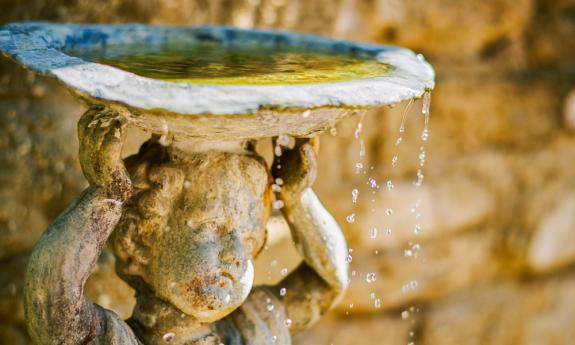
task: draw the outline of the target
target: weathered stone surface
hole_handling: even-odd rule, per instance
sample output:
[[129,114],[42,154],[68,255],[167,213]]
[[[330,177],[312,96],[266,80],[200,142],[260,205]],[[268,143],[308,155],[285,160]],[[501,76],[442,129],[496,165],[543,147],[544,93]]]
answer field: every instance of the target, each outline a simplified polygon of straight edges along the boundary
[[575,90],[570,91],[564,100],[563,111],[563,119],[566,129],[572,132],[575,131]]
[[418,322],[418,318],[412,318],[409,320],[402,320],[399,312],[392,315],[381,315],[350,317],[343,316],[327,318],[313,328],[301,334],[294,339],[294,344],[299,345],[323,344],[344,345],[371,344],[386,345],[408,344],[414,338],[415,334],[410,336]]
[[548,280],[525,283],[504,282],[475,288],[471,291],[447,298],[433,306],[428,307],[422,332],[422,344],[450,344],[488,345],[495,344],[502,345],[513,344],[538,345],[569,344],[575,336],[575,329],[571,326],[575,321],[575,295],[573,291],[575,284],[573,274]]
[[443,81],[434,93],[432,103],[431,146],[435,157],[448,157],[451,152],[463,153],[480,150],[484,148],[498,148],[503,147],[515,150],[534,149],[550,141],[559,129],[561,121],[559,116],[562,103],[557,94],[561,93],[561,86],[539,80],[530,80],[498,78],[454,77]]
[[[467,232],[457,236],[426,243],[413,243],[404,247],[391,250],[380,250],[377,255],[374,250],[367,252],[361,246],[353,251],[353,260],[351,264],[351,282],[344,300],[338,307],[338,311],[353,313],[375,313],[419,302],[426,302],[470,287],[492,279],[499,270],[498,258],[494,246],[495,235],[493,230]],[[376,303],[377,299],[381,299],[381,308]],[[374,272],[373,278],[368,276]]]
[[[77,160],[77,144],[75,123],[77,119],[76,112],[80,109],[73,103],[65,103],[69,99],[64,90],[57,88],[55,93],[38,98],[14,98],[0,101],[0,205],[0,258],[26,252],[32,248],[40,234],[53,219],[85,184]],[[54,87],[54,83],[33,84],[40,89],[49,86]]]
[[97,265],[87,281],[85,286],[86,294],[91,300],[97,303],[104,308],[112,310],[119,315],[122,319],[126,319],[130,317],[136,302],[133,289],[116,275],[115,265],[116,261],[115,258],[110,250],[105,250],[99,258]]
[[[2,260],[2,270],[0,276],[0,339],[2,343],[13,345],[32,344],[27,334],[22,296],[25,282],[25,273],[28,255],[24,254]],[[110,251],[105,251],[98,261],[96,268],[86,284],[86,292],[90,299],[99,303],[103,306],[112,310],[125,318],[129,317],[135,303],[132,289],[116,275],[114,264],[115,261]]]
[[27,261],[27,255],[22,255],[7,259],[2,260],[2,270],[0,276],[0,340],[11,339],[16,344],[23,343],[23,341],[28,339],[26,332],[23,303],[22,305],[22,292],[24,285],[25,266]]
[[571,0],[558,0],[552,1],[536,0],[535,5],[533,25],[529,28],[526,37],[529,63],[535,67],[552,68],[563,68],[571,73],[575,73],[573,66],[573,59],[575,56],[575,43],[572,38],[575,31],[575,3]]
[[575,196],[571,193],[558,198],[553,209],[541,219],[531,239],[527,253],[527,261],[530,267],[536,271],[546,271],[567,265],[575,261],[575,243],[572,241],[575,236]]
[[[521,37],[530,20],[532,12],[532,0],[513,1],[509,0],[493,0],[477,2],[440,0],[421,2],[417,0],[404,1],[390,0],[375,1],[375,8],[369,20],[376,29],[375,34],[372,38],[389,43],[407,46],[431,56],[437,61],[466,62],[471,63],[495,58],[499,55],[506,55],[516,60],[515,64],[521,64]],[[502,61],[504,65],[510,61]]]

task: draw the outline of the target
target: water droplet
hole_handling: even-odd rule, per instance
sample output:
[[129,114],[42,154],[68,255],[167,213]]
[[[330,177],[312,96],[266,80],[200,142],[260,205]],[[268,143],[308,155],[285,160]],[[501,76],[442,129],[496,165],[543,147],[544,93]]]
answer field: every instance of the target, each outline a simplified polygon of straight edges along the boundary
[[403,140],[403,139],[402,137],[398,137],[395,143],[396,146],[399,146]]
[[375,299],[374,303],[374,307],[378,309],[380,309],[382,305],[381,300],[382,299],[378,298],[376,299]]
[[277,144],[283,147],[289,147],[290,145],[291,137],[285,134],[280,134],[277,139]]
[[370,235],[371,239],[376,239],[378,234],[378,229],[375,227],[374,226],[371,230]]
[[273,343],[274,341],[274,344],[277,340],[277,336],[273,335],[271,339]]
[[358,195],[359,193],[358,189],[353,189],[352,192],[352,203],[354,203],[354,205],[357,201]]
[[414,183],[416,187],[420,187],[423,184],[424,176],[421,169],[418,169],[416,175],[417,173],[417,181],[415,182]]
[[359,139],[362,131],[363,126],[361,120],[360,120],[357,125],[354,135],[356,139]]
[[230,303],[231,299],[231,298],[230,294],[226,294],[225,299],[224,297],[224,302],[226,305]]
[[430,113],[431,95],[431,93],[430,92],[426,92],[425,94],[424,92],[422,103],[422,114],[425,115],[429,115]]
[[398,160],[398,156],[396,155],[395,154],[392,158],[391,163],[392,167],[396,168],[395,167],[397,166]]
[[355,164],[356,172],[357,175],[363,168],[363,164],[360,162],[359,162]]
[[281,288],[280,291],[280,296],[282,296],[282,297],[286,295],[287,293],[287,289],[285,288]]
[[421,167],[423,167],[425,163],[426,157],[426,153],[423,147],[420,147],[420,152],[418,156],[419,160],[419,163]]
[[272,187],[272,191],[277,192],[281,192],[282,189],[280,188],[282,187],[274,183],[273,185],[272,183],[271,189]]
[[311,112],[311,110],[307,110],[302,113],[302,117],[306,118],[310,116]]
[[284,207],[284,202],[281,200],[276,200],[275,202],[274,200],[273,207],[275,209],[280,209]]
[[375,179],[371,178],[368,179],[368,184],[369,184],[371,188],[376,189],[374,188],[378,188],[377,181]]
[[429,131],[428,129],[424,129],[421,134],[421,140],[426,141],[428,140],[429,136]]
[[392,229],[391,228],[387,228],[386,231],[386,235],[391,235],[392,231]]
[[272,304],[268,304],[266,307],[267,310],[271,312],[272,311],[274,310],[274,305]]
[[386,186],[389,191],[391,191],[394,187],[394,185],[391,180],[389,180],[386,182]]
[[174,339],[175,335],[173,332],[167,332],[169,333],[165,333],[162,338],[165,342],[169,342]]
[[388,207],[385,211],[386,215],[391,216],[393,213],[393,209],[389,208]]
[[407,320],[408,319],[410,315],[409,311],[405,310],[406,311],[402,311],[401,316],[401,317],[403,320]]
[[336,136],[337,134],[337,128],[334,126],[330,128],[330,133],[332,136]]
[[279,157],[282,156],[282,150],[280,145],[275,145],[274,150],[274,152],[275,156]]
[[401,124],[399,130],[400,134],[401,133],[405,132],[405,122],[407,114],[411,108],[412,105],[414,101],[414,99],[410,99],[403,111],[402,116]]
[[348,264],[352,262],[353,258],[354,257],[350,254],[348,254],[346,258],[346,261]]
[[292,320],[288,318],[287,320],[286,318],[285,325],[285,326],[289,328],[292,324]]
[[281,276],[286,276],[288,273],[288,269],[286,268],[282,268],[280,272]]
[[371,283],[376,281],[376,274],[373,272],[369,272],[371,273],[367,273],[366,277],[366,281],[367,283]]
[[416,224],[414,228],[414,232],[416,235],[420,234],[421,230],[421,226],[420,224]]
[[346,221],[351,224],[355,222],[355,213],[351,213],[353,214],[349,214],[346,218]]
[[277,178],[276,177],[275,182],[278,186],[282,186],[284,183],[282,178]]
[[418,283],[417,280],[414,280],[410,281],[409,285],[411,289],[416,289],[418,287]]
[[404,256],[407,257],[412,257],[413,255],[413,251],[409,249],[405,249],[404,252]]

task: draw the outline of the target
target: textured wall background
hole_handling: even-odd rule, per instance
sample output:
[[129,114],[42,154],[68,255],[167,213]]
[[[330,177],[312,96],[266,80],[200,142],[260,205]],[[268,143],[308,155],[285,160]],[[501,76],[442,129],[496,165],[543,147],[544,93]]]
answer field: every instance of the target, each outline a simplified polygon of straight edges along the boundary
[[[45,0],[15,1],[0,0],[0,24],[20,20],[50,20],[64,22],[142,22],[158,24],[229,24],[245,27],[279,28],[360,40],[402,45],[425,54],[437,70],[437,87],[432,97],[431,118],[424,186],[414,189],[422,119],[417,114],[421,106],[417,101],[410,111],[404,141],[398,149],[394,146],[404,105],[395,108],[370,110],[364,119],[365,167],[375,167],[366,174],[355,174],[354,166],[359,158],[359,144],[353,135],[358,119],[347,120],[337,127],[338,136],[324,135],[321,151],[321,170],[316,189],[343,226],[353,251],[351,288],[343,303],[334,313],[295,341],[299,344],[430,344],[566,345],[575,342],[575,46],[575,0],[494,0],[472,1],[442,0],[161,0]],[[5,58],[0,63],[0,344],[27,344],[20,299],[25,261],[38,235],[85,185],[76,158],[75,124],[83,108],[62,87],[50,80],[33,76]],[[132,301],[129,290],[114,277],[112,256],[105,255],[88,285],[91,296],[97,302],[128,316]],[[273,236],[269,248],[261,257],[258,268],[261,281],[278,279],[282,268],[295,266],[295,255],[280,231]],[[392,192],[378,192],[371,203],[369,176],[382,185],[390,178],[396,186]],[[421,235],[413,235],[416,213],[421,213]],[[134,133],[127,151],[134,151],[142,135]],[[359,188],[358,204],[351,203],[351,189]],[[390,160],[398,151],[400,164],[392,170]],[[372,226],[379,226],[379,235],[374,240],[370,236]],[[354,211],[357,221],[348,224],[344,218]],[[412,280],[418,281],[416,289],[401,289]],[[415,214],[410,211],[416,199],[423,200]],[[365,278],[372,271],[377,279],[369,284]],[[394,208],[393,216],[384,215],[387,208]],[[406,252],[415,245],[417,257]]]

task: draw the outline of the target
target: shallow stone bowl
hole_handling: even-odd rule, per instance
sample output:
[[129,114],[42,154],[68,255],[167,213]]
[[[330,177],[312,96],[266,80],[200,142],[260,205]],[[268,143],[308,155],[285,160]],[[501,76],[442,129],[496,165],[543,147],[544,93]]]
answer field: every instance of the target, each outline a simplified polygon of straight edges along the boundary
[[[353,113],[352,109],[378,105],[389,105],[421,96],[434,87],[434,71],[422,56],[402,48],[344,41],[310,35],[273,31],[246,30],[229,27],[211,26],[181,27],[131,24],[127,25],[97,25],[57,24],[41,22],[11,23],[0,28],[0,51],[34,72],[56,78],[89,105],[98,104],[114,108],[122,113],[135,125],[150,132],[211,140],[233,140],[270,137],[284,134],[300,137],[311,136],[332,126],[339,120]],[[380,76],[345,81],[299,84],[251,85],[213,85],[188,82],[172,82],[144,77],[112,66],[91,62],[69,55],[65,51],[125,44],[161,44],[167,42],[195,43],[205,41],[221,44],[304,48],[309,51],[316,49],[341,54],[361,54],[390,65],[390,71]]]

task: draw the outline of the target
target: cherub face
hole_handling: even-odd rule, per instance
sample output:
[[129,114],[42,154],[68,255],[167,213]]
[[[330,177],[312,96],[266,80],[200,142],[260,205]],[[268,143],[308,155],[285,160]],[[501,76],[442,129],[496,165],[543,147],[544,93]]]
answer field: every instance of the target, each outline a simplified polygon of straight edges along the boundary
[[253,259],[265,241],[265,228],[249,229],[242,223],[220,218],[207,218],[197,221],[178,215],[170,221],[171,229],[160,239],[158,244],[162,249],[151,263],[151,269],[153,284],[157,294],[166,299],[179,309],[201,321],[208,322],[219,319],[233,311],[242,304],[251,290],[254,276]]
[[[157,296],[169,302],[183,312],[203,322],[211,322],[226,316],[242,304],[250,292],[253,282],[254,270],[252,261],[265,243],[265,227],[270,211],[269,177],[265,166],[252,156],[214,153],[210,155],[203,155],[176,165],[172,164],[156,167],[147,173],[148,185],[157,186],[142,191],[134,203],[139,214],[138,224],[133,225],[139,238],[122,247],[141,246],[145,248],[145,254],[126,254],[124,274],[141,276]],[[139,261],[135,268],[130,272],[130,262]],[[156,204],[150,212],[150,204]],[[117,253],[121,259],[121,248]],[[154,217],[147,217],[148,211]]]

